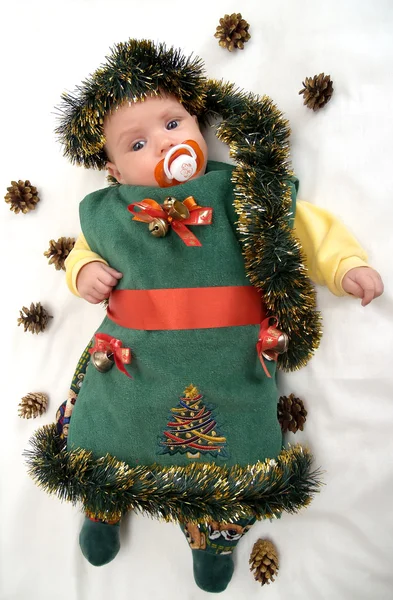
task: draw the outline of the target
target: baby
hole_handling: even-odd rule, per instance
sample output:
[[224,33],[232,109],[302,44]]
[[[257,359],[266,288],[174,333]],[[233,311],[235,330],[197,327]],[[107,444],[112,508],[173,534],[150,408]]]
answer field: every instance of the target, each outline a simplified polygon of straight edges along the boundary
[[[233,575],[233,548],[257,519],[278,517],[282,511],[295,512],[308,504],[319,483],[308,451],[298,446],[285,449],[277,414],[276,366],[289,370],[305,365],[322,335],[310,278],[339,295],[352,294],[366,305],[383,292],[381,277],[367,265],[365,252],[333,215],[305,202],[296,201],[298,183],[287,167],[287,124],[269,99],[237,93],[231,85],[205,80],[199,59],[184,58],[180,52],[146,41],[131,40],[115,47],[107,62],[79,90],[77,97],[67,96],[59,132],[69,158],[88,167],[106,168],[117,184],[90,194],[79,204],[82,233],[67,261],[67,281],[72,291],[95,304],[109,297],[108,312],[78,364],[68,401],[59,409],[57,426],[37,431],[30,462],[32,475],[48,490],[72,501],[81,500],[86,516],[79,539],[83,555],[96,566],[110,562],[119,550],[119,524],[124,513],[135,508],[162,519],[179,521],[192,550],[195,581],[200,588],[212,592],[223,592]],[[197,122],[215,114],[224,118],[217,135],[229,145],[237,166],[208,161],[208,149]]]

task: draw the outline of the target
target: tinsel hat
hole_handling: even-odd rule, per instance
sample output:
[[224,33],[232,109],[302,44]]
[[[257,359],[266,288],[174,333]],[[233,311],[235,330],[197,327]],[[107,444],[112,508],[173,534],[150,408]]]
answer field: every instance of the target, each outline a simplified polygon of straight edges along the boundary
[[104,169],[107,159],[104,151],[105,139],[103,128],[105,116],[117,107],[127,102],[136,102],[150,96],[162,93],[175,96],[184,106],[189,113],[198,116],[202,111],[206,94],[206,79],[203,73],[203,62],[197,57],[185,57],[180,50],[166,47],[163,43],[155,44],[149,40],[130,39],[126,42],[115,44],[105,62],[72,93],[63,93],[62,102],[58,108],[60,121],[56,131],[64,148],[64,154],[74,163],[90,168]]
[[253,285],[262,291],[267,312],[276,317],[280,327],[289,337],[288,351],[278,357],[278,367],[285,370],[298,369],[306,364],[319,344],[321,336],[321,319],[316,307],[315,291],[308,278],[305,257],[292,229],[295,207],[293,200],[298,183],[291,170],[289,155],[289,124],[270,98],[239,90],[231,83],[205,78],[202,61],[197,57],[185,57],[180,50],[146,40],[131,40],[115,45],[105,62],[71,94],[63,94],[60,110],[60,121],[57,132],[64,147],[64,153],[74,163],[100,169],[104,169],[107,158],[104,151],[105,139],[103,128],[105,116],[118,106],[164,92],[177,98],[191,114],[196,115],[201,124],[208,123],[213,117],[222,119],[216,129],[218,139],[228,145],[230,156],[235,163],[232,179],[234,187],[234,207],[238,217],[237,225],[248,277]]

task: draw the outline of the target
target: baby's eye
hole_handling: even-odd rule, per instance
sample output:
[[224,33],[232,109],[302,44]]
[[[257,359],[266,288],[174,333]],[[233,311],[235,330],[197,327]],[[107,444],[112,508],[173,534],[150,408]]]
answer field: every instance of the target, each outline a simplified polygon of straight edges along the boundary
[[132,150],[135,151],[141,150],[145,145],[146,142],[144,141],[138,141],[132,146]]
[[177,126],[178,128],[179,122],[177,120],[173,120],[169,122],[166,127],[168,131],[176,128]]

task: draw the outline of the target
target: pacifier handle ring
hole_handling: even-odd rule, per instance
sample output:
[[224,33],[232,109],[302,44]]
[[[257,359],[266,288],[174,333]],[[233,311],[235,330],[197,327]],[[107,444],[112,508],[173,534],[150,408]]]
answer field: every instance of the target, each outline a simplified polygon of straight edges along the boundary
[[173,177],[169,170],[168,165],[169,160],[174,153],[178,150],[181,149],[185,149],[189,151],[191,155],[191,157],[196,161],[197,157],[195,150],[190,146],[186,144],[178,144],[168,151],[168,152],[165,157],[163,166],[166,177],[172,181]]

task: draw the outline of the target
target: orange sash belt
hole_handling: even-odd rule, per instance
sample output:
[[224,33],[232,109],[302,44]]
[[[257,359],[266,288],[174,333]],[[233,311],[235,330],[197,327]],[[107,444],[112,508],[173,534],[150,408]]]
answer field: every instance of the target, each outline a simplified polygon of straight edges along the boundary
[[260,324],[266,316],[260,291],[251,286],[223,286],[219,287],[136,290],[116,290],[111,293],[107,313],[109,318],[122,327],[140,330],[175,330],[198,329],[254,325]]

